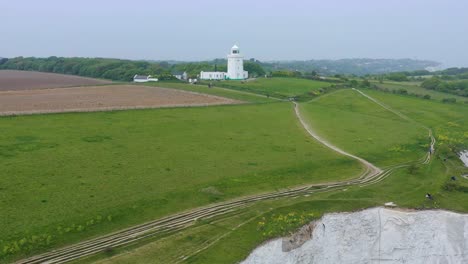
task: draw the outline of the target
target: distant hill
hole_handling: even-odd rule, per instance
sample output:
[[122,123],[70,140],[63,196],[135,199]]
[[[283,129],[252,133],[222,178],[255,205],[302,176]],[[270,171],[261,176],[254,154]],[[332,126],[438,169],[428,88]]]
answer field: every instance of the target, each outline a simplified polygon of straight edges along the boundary
[[438,62],[425,60],[403,59],[376,59],[358,58],[356,59],[324,60],[291,61],[277,61],[262,63],[262,66],[267,70],[295,70],[305,72],[310,72],[315,71],[322,75],[348,74],[361,75],[380,74],[384,73],[408,71],[424,70],[429,67],[436,67],[440,65]]
[[[247,61],[258,64],[267,72],[287,70],[285,71],[299,71],[305,73],[309,73],[314,71],[322,75],[333,75],[337,74],[356,75],[364,75],[381,74],[395,72],[411,71],[424,70],[442,65],[441,63],[427,60],[401,59],[374,59],[362,58],[350,59],[328,60],[305,60],[301,61],[297,60],[291,61],[259,61],[252,58]],[[164,62],[174,65],[179,68],[184,68],[184,66],[189,65],[193,68],[195,64],[199,66],[204,65],[203,69],[208,65],[212,66],[217,65],[219,69],[224,69],[227,62],[226,59],[222,59],[218,58],[210,61],[195,62],[177,61],[168,61]],[[153,62],[161,63],[161,61],[155,61]]]

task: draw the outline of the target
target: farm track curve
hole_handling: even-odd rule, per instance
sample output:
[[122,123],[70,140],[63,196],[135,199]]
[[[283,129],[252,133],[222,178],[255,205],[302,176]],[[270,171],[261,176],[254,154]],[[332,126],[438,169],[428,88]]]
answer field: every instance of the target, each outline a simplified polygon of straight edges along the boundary
[[[21,260],[17,262],[22,264],[43,263],[65,263],[102,252],[109,248],[113,248],[128,245],[155,235],[174,231],[181,230],[195,224],[199,219],[208,219],[230,213],[239,209],[250,205],[256,202],[288,197],[295,197],[312,194],[334,191],[347,188],[351,186],[365,186],[377,183],[383,180],[395,170],[410,165],[402,164],[388,167],[383,170],[363,159],[352,154],[346,152],[326,141],[318,136],[303,119],[299,110],[298,104],[294,102],[294,108],[296,116],[308,134],[320,142],[334,151],[357,160],[364,166],[365,170],[358,178],[345,181],[313,184],[288,189],[270,193],[258,194],[216,204],[214,204],[169,216],[116,232],[45,253]],[[430,153],[418,163],[425,163],[430,161]],[[435,144],[435,139],[431,138],[431,144]]]

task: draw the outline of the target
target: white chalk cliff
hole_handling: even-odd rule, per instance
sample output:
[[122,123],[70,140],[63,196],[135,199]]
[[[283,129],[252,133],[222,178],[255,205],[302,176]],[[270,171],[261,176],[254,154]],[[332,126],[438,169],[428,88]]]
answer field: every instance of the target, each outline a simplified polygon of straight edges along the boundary
[[461,152],[460,151],[459,156],[460,158],[463,163],[464,163],[465,167],[468,167],[468,150],[466,150]]
[[287,239],[279,239],[273,240],[255,249],[242,264],[256,264],[317,263],[321,264],[332,263],[356,264],[373,263],[409,263],[413,264],[450,263],[468,263],[468,214],[461,214],[438,210],[410,212],[383,208],[373,208],[352,213],[342,213],[326,214],[319,220],[313,223],[312,237],[296,248],[286,252],[289,248],[283,244],[292,241]]

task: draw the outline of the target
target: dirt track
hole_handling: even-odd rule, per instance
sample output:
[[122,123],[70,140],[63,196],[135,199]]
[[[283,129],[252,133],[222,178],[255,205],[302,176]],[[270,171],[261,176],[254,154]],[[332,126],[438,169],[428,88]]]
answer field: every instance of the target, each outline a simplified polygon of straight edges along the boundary
[[98,86],[48,89],[36,90],[8,91],[0,92],[0,115],[10,115],[40,113],[69,112],[76,112],[97,111],[121,109],[155,108],[164,107],[214,105],[240,103],[240,101],[214,96],[164,88],[140,86],[128,85],[113,85],[109,86]]
[[68,75],[49,73],[27,71],[5,70],[0,70],[0,91],[11,91],[26,90],[39,89],[54,88],[78,86],[84,86],[106,84],[110,84],[111,81],[102,80],[90,78]]

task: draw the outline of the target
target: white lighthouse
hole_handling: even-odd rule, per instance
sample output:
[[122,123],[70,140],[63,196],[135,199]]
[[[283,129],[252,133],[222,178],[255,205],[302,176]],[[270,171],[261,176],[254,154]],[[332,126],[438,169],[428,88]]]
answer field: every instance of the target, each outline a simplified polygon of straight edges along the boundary
[[244,71],[243,64],[243,57],[240,53],[239,47],[235,44],[231,49],[231,53],[227,56],[228,60],[227,71],[227,78],[233,80],[240,80],[247,79],[248,77],[248,72]]
[[200,79],[205,80],[225,80],[223,79],[232,80],[243,80],[248,78],[248,72],[244,71],[243,64],[243,57],[240,53],[239,47],[235,44],[231,49],[230,53],[227,57],[228,62],[227,67],[227,73],[223,72],[208,72],[200,71]]

